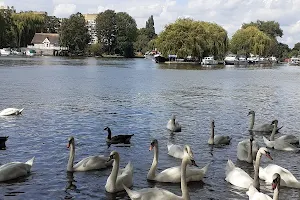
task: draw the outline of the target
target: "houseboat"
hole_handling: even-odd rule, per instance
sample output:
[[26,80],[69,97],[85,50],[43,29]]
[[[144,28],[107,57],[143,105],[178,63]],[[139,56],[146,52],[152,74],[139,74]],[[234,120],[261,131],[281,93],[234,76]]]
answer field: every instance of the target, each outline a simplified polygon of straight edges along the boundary
[[292,57],[289,61],[289,65],[300,65],[300,58],[296,57]]

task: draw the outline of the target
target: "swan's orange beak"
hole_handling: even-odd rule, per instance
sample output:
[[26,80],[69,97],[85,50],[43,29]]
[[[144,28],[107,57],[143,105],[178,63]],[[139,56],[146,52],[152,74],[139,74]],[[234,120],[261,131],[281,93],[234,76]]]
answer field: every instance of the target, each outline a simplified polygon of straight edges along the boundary
[[273,182],[272,185],[272,189],[275,190],[277,186],[277,184]]
[[272,160],[273,160],[273,159],[270,154],[266,154],[266,158],[267,157]]
[[154,146],[150,145],[149,150],[150,151],[152,151],[153,147]]

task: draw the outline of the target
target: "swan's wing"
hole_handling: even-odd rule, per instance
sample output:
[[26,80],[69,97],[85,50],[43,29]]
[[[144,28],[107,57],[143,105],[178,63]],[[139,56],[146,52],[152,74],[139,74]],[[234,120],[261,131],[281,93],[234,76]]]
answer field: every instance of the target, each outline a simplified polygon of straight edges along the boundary
[[119,174],[125,173],[130,174],[128,173],[133,174],[133,166],[131,162],[127,162],[129,163],[124,167],[126,168],[119,169]]
[[274,148],[278,150],[289,151],[299,151],[299,148],[298,148],[291,144],[286,142],[283,140],[277,140],[277,139],[273,142],[275,143]]
[[258,125],[255,125],[253,129],[253,131],[262,132],[272,132],[274,125],[270,124],[262,124]]
[[0,167],[0,181],[4,181],[14,179],[23,176],[27,175],[30,171],[31,167],[32,166],[24,163],[18,162],[11,162],[13,163],[8,163]]
[[156,173],[155,180],[156,180],[160,182],[170,182],[175,183],[180,181],[181,175],[181,167],[179,166],[174,167],[168,168],[157,174]]
[[273,179],[273,175],[276,173],[280,174],[281,178],[281,180],[285,181],[286,183],[291,182],[298,182],[298,181],[292,173],[288,170],[282,167],[275,164],[269,164],[268,166],[263,169],[266,171],[267,178],[266,176],[266,182],[271,183],[272,183]]
[[288,143],[293,144],[299,143],[299,140],[296,136],[292,135],[283,135],[276,139],[277,140],[282,140]]
[[198,181],[202,180],[205,175],[207,172],[208,168],[210,164],[209,162],[208,164],[201,169],[193,167],[188,167],[186,171],[186,176],[187,182],[194,181]]
[[234,164],[230,161],[232,160],[228,160],[228,162],[226,168],[226,176],[225,180],[233,185],[244,188],[248,189],[251,184],[253,183],[253,179],[243,170],[239,168],[234,166]]
[[270,141],[266,138],[263,136],[263,140],[267,147],[272,148],[274,148],[275,144],[275,141]]
[[229,144],[231,139],[229,136],[217,135],[215,135],[214,138],[214,144]]
[[248,188],[250,189],[245,193],[249,196],[249,200],[273,200],[272,198],[265,194],[261,193],[252,185]]
[[125,186],[124,187],[129,197],[133,200],[172,200],[183,200],[182,197],[180,197],[166,190],[155,187],[156,188],[146,188],[136,191],[131,190]]
[[3,110],[0,112],[1,117],[2,116],[4,116],[13,115],[20,110],[16,108],[7,108]]
[[108,157],[106,157],[101,155],[99,156],[90,156],[86,158],[85,158],[80,161],[73,167],[75,171],[85,171],[99,169],[105,168],[107,167],[107,163]]
[[167,146],[168,148],[168,153],[169,155],[174,157],[177,158],[182,158],[183,156],[183,147],[179,145],[171,144],[173,143],[168,142]]

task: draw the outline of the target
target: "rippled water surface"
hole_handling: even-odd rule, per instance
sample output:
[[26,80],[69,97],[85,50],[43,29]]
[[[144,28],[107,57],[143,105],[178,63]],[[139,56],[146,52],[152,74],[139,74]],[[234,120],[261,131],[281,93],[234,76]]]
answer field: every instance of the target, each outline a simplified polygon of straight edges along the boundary
[[[166,184],[147,182],[146,176],[153,158],[153,152],[147,151],[152,138],[158,139],[160,150],[158,170],[181,164],[180,161],[167,155],[167,141],[182,144],[190,144],[193,150],[196,162],[201,167],[211,162],[210,168],[203,181],[189,184],[191,199],[248,199],[245,191],[232,186],[224,180],[227,159],[232,159],[235,164],[253,175],[253,169],[251,165],[237,161],[236,154],[237,143],[242,140],[248,138],[249,109],[255,110],[257,122],[269,122],[275,118],[279,120],[279,124],[284,126],[280,132],[299,135],[300,121],[300,68],[282,65],[270,67],[261,67],[239,68],[229,67],[201,68],[195,65],[186,66],[178,65],[158,65],[149,60],[142,59],[120,60],[88,58],[84,59],[68,59],[56,57],[39,57],[35,58],[0,58],[0,110],[9,107],[24,107],[23,115],[15,117],[0,117],[0,136],[9,136],[6,150],[0,151],[0,164],[16,161],[26,161],[34,156],[36,157],[30,176],[0,184],[0,199],[129,199],[125,192],[112,195],[105,192],[104,186],[111,169],[70,174],[66,172],[69,151],[66,147],[69,136],[74,135],[76,143],[76,154],[75,161],[87,156],[101,154],[108,155],[112,149],[120,152],[122,168],[130,161],[134,164],[134,190],[157,186],[181,195],[180,184]],[[300,163],[299,154],[272,150],[273,161],[262,158],[262,167],[272,162],[288,169],[300,180]],[[106,126],[111,127],[113,134],[134,134],[131,147],[118,147],[112,146],[108,149],[105,142],[106,132],[102,129]],[[210,147],[207,143],[210,131],[210,122],[214,118],[216,134],[224,134],[233,136],[231,145],[224,147]],[[183,127],[182,133],[170,134],[165,128],[168,120],[174,113]],[[299,189],[280,188],[280,199],[299,199]],[[272,196],[272,189],[261,180],[261,190]],[[256,140],[263,145],[262,137],[256,134]]]

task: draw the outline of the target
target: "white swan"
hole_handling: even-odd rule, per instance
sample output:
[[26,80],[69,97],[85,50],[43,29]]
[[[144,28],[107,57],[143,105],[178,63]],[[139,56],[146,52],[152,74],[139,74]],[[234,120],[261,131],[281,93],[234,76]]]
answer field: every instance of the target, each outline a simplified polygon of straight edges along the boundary
[[214,133],[214,126],[215,128],[214,120],[212,120],[211,125],[211,135],[208,141],[208,144],[212,145],[215,144],[213,145],[224,144],[229,144],[232,138],[228,137],[230,136],[216,135]]
[[[291,135],[283,135],[279,137],[276,140],[282,140],[288,143],[293,144],[299,144],[299,138],[295,137],[297,136]],[[274,120],[272,123],[274,126],[272,132],[270,136],[270,141],[275,141],[275,132],[276,134],[278,124],[278,120]]]
[[17,108],[7,108],[5,109],[0,112],[0,116],[4,116],[17,115],[21,114],[24,108],[19,109]]
[[34,158],[33,156],[33,158],[24,163],[20,162],[13,162],[5,164],[1,166],[0,167],[0,182],[11,180],[19,177],[26,176],[30,171],[33,164]]
[[[274,125],[270,123],[271,124],[267,124],[255,125],[254,127],[255,119],[255,113],[252,109],[248,114],[248,116],[251,115],[251,118],[249,130],[251,130],[257,132],[262,132],[271,133],[273,129]],[[276,132],[282,128],[282,127],[278,129],[277,130]]]
[[112,193],[118,192],[124,190],[123,184],[128,187],[131,187],[133,184],[133,166],[130,161],[125,168],[121,169],[119,169],[120,156],[119,156],[118,152],[114,151],[112,151],[110,155],[109,161],[110,160],[114,160],[113,167],[110,175],[108,178],[106,183],[105,188],[107,192]]
[[279,174],[275,173],[273,177],[272,188],[274,191],[273,198],[265,194],[260,192],[252,185],[250,186],[248,191],[245,193],[249,196],[249,200],[278,200],[279,198],[279,194],[280,182],[281,178]]
[[67,167],[67,171],[86,171],[100,169],[106,168],[113,165],[112,164],[113,161],[107,163],[108,157],[104,157],[103,155],[95,156],[90,156],[86,158],[83,159],[79,162],[73,166],[75,154],[75,141],[74,137],[70,137],[69,139],[68,146],[66,147],[70,148],[69,160],[68,161]]
[[[155,138],[151,143],[150,147],[149,151],[150,150],[154,149],[154,156],[152,164],[147,176],[147,180],[152,180],[160,182],[164,182],[179,183],[181,180],[181,166],[177,166],[169,168],[168,168],[157,174],[156,173],[157,166],[158,162],[158,142]],[[208,170],[209,164],[206,165],[206,166],[201,169],[188,167],[186,170],[186,180],[187,182],[196,181],[201,181]],[[185,145],[184,149],[184,153],[186,151],[191,154],[191,148],[187,145]]]
[[237,150],[237,158],[242,161],[245,161],[249,163],[253,163],[254,158],[255,159],[257,152],[259,148],[258,144],[253,139],[253,137],[249,138],[251,139],[247,139],[242,141],[238,143]]
[[156,188],[146,188],[136,191],[131,190],[125,186],[124,187],[130,199],[135,200],[190,200],[190,196],[188,190],[186,178],[186,172],[187,164],[193,165],[197,166],[194,160],[193,153],[190,151],[189,153],[186,148],[184,151],[184,156],[182,160],[181,169],[181,186],[182,196],[178,196],[166,190],[155,187]]
[[[300,149],[293,145],[289,143],[283,139],[278,138],[273,141],[269,141],[268,139],[263,136],[263,140],[267,147],[272,148],[279,150],[286,151],[299,151]],[[275,121],[273,129],[271,136],[275,134],[277,128],[277,124]],[[274,137],[271,138],[274,139]]]
[[277,173],[280,174],[281,178],[281,185],[284,186],[294,188],[300,188],[300,183],[291,172],[284,168],[274,164],[269,164],[266,168],[260,167],[259,174],[259,178],[263,180],[265,180],[266,183],[272,183],[272,179],[273,175]]
[[233,185],[243,188],[248,189],[252,183],[255,188],[259,189],[260,184],[259,183],[259,177],[258,179],[259,173],[259,168],[261,157],[262,155],[266,155],[268,158],[272,159],[269,152],[266,147],[261,147],[258,151],[256,157],[256,159],[254,169],[255,173],[254,176],[254,180],[243,170],[241,168],[235,167],[231,160],[228,160],[226,168],[226,176],[225,180]]
[[170,142],[168,142],[167,145],[168,151],[168,155],[172,156],[176,158],[182,159],[184,154],[184,150],[182,146],[173,144]]
[[173,115],[171,119],[168,121],[167,125],[167,129],[168,129],[173,132],[181,132],[181,125],[177,122],[175,122],[175,115]]

